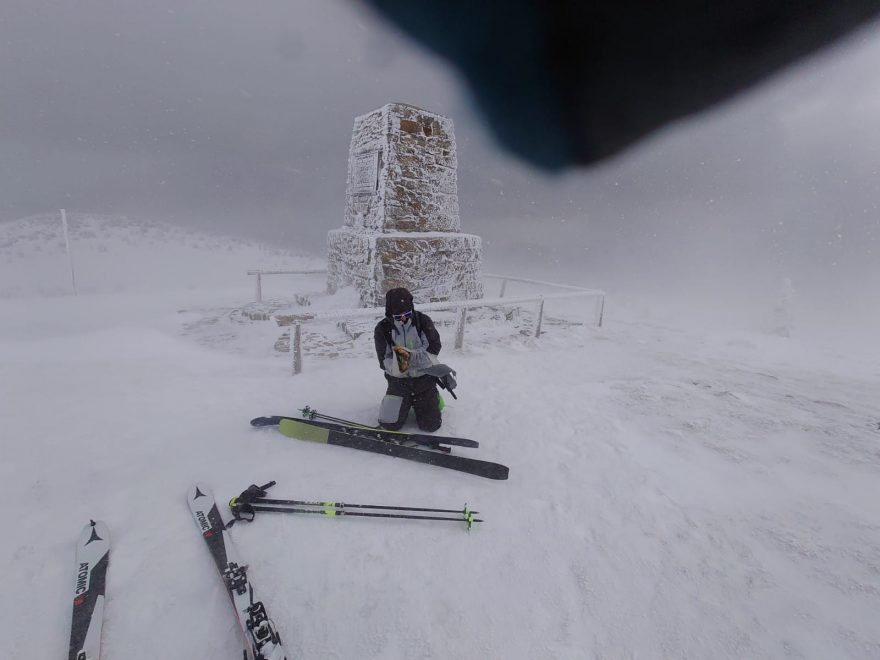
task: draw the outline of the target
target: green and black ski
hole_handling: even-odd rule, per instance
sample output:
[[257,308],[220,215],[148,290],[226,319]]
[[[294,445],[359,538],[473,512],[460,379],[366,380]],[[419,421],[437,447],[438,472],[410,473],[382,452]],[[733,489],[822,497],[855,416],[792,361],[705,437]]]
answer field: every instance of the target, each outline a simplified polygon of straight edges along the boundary
[[397,444],[372,437],[325,428],[303,420],[288,418],[280,418],[278,426],[283,436],[327,444],[342,446],[405,459],[498,480],[507,480],[509,468],[501,464],[426,450]]
[[418,433],[395,431],[351,423],[344,424],[312,419],[302,419],[294,417],[278,416],[266,416],[252,419],[250,423],[254,427],[277,426],[283,420],[294,420],[349,434],[375,438],[383,441],[396,443],[405,442],[412,442],[428,446],[448,445],[472,448],[479,448],[479,443],[471,439]]

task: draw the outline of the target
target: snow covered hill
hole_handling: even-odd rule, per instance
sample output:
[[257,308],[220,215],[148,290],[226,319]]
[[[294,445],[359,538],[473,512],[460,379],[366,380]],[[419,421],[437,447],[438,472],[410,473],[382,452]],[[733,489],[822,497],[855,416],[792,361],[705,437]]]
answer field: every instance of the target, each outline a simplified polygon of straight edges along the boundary
[[[468,503],[488,521],[473,531],[421,522],[264,515],[230,530],[288,650],[294,658],[880,658],[880,361],[877,356],[748,333],[714,333],[637,321],[610,302],[603,330],[548,325],[540,340],[452,350],[448,332],[442,357],[459,371],[459,400],[448,402],[442,433],[477,438],[482,447],[461,453],[510,465],[510,480],[502,483],[382,456],[287,439],[271,429],[253,430],[247,420],[262,414],[292,414],[305,403],[330,414],[371,423],[385,384],[370,356],[312,360],[296,378],[258,334],[242,335],[254,350],[237,351],[238,342],[203,343],[188,327],[190,310],[245,304],[253,295],[243,269],[271,265],[315,265],[315,261],[262,248],[99,222],[72,233],[72,247],[82,272],[80,296],[67,295],[67,264],[50,220],[0,227],[3,295],[0,299],[0,477],[8,497],[0,560],[8,568],[0,618],[9,659],[62,657],[67,647],[74,546],[80,527],[91,518],[105,520],[113,534],[103,641],[105,659],[241,658],[241,643],[231,607],[185,501],[188,487],[199,480],[211,485],[222,503],[251,484],[276,479],[275,497],[453,508]],[[50,277],[47,263],[62,261]]]
[[[130,220],[124,217],[95,214],[69,213],[67,217],[70,243],[77,288],[80,293],[132,292],[249,286],[245,271],[251,268],[292,268],[290,251],[240,239],[208,234],[157,221]],[[70,267],[67,257],[60,213],[32,216],[11,222],[0,223],[0,298],[68,295],[72,290]],[[323,268],[323,261],[299,257],[297,261]]]

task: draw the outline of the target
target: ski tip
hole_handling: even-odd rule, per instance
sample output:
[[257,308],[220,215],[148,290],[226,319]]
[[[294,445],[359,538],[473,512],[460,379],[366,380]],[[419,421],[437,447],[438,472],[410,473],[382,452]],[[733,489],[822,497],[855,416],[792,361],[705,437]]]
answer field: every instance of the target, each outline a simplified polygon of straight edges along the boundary
[[487,476],[492,479],[499,480],[507,480],[509,476],[509,467],[498,464],[496,465],[495,469],[485,476]]
[[94,542],[105,543],[109,543],[109,529],[103,521],[90,519],[88,524],[84,525],[80,534],[80,545],[84,547],[89,546]]
[[195,502],[202,498],[211,498],[213,497],[211,489],[203,483],[197,483],[190,487],[188,494],[188,498],[190,502]]
[[261,427],[278,425],[282,417],[280,416],[263,416],[254,418],[250,422],[251,426],[256,427]]

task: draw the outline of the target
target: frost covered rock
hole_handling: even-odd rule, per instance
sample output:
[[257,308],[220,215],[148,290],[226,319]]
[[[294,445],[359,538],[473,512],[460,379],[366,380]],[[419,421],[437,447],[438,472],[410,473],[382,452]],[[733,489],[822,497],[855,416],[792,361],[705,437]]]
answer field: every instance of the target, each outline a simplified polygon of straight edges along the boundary
[[419,302],[482,297],[480,236],[461,233],[457,192],[457,160],[452,121],[448,118],[400,103],[392,103],[356,119],[350,148],[344,226],[328,233],[329,287],[331,291],[341,286],[354,285],[366,306],[382,305],[387,289],[401,286],[409,288]]

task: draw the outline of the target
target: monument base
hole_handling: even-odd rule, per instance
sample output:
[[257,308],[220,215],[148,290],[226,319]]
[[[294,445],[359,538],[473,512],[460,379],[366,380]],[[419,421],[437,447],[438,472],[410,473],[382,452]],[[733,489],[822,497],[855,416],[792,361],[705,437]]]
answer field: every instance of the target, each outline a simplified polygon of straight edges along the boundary
[[411,291],[417,303],[483,298],[481,274],[481,238],[477,235],[447,232],[368,233],[344,227],[328,232],[329,289],[350,285],[356,288],[365,306],[383,306],[385,291],[397,287],[405,287]]

